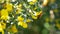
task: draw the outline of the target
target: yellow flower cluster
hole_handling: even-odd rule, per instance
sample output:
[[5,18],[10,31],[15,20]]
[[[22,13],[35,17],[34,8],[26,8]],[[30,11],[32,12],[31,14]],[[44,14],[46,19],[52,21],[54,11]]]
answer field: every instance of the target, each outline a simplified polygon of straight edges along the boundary
[[3,9],[0,11],[1,15],[1,19],[6,20],[8,19],[9,11],[10,13],[13,9],[12,8],[12,4],[8,3],[7,2],[6,6],[3,6],[7,9]]
[[[3,32],[3,34],[4,34],[4,29],[6,29],[6,26],[7,24],[6,23],[8,23],[11,24],[11,27],[8,29],[8,32],[13,32],[13,33],[16,33],[18,31],[15,24],[14,24],[15,21],[17,21],[18,24],[18,26],[22,26],[23,28],[28,28],[28,23],[32,22],[32,20],[29,17],[27,18],[27,15],[24,15],[25,12],[25,6],[24,6],[24,3],[21,4],[21,3],[18,4],[17,3],[13,5],[12,3],[10,3],[10,0],[6,0],[8,2],[4,3],[4,5],[3,5],[3,9],[0,10],[0,19],[2,21],[0,24],[0,32]],[[36,19],[38,18],[38,15],[40,15],[42,13],[42,11],[37,12],[33,13],[32,11],[30,13],[28,12],[29,13],[29,16],[31,15],[31,18]],[[30,5],[34,5],[37,2],[37,0],[31,0],[31,2],[29,2]],[[37,8],[34,8],[35,11]],[[2,22],[6,22],[6,23],[2,23]],[[26,13],[27,13],[27,10]],[[34,14],[36,14],[34,15]],[[30,9],[30,8],[29,9]],[[24,12],[24,13],[23,12]],[[24,15],[24,16],[23,15]],[[23,16],[23,17],[22,17]],[[3,25],[2,25],[3,24]],[[14,24],[14,25],[13,24]]]
[[[31,19],[26,19],[26,22],[24,22],[24,18],[22,16],[18,16],[17,19],[19,21],[18,24],[19,25],[23,27],[23,28],[27,28],[28,26],[28,24],[26,24],[31,22]],[[33,16],[33,18],[34,18],[34,17]],[[35,19],[36,19],[36,18],[35,17]]]
[[22,8],[22,4],[18,4],[20,5],[17,5],[17,9],[16,14],[17,14],[21,13],[22,9],[20,8]]
[[26,24],[32,21],[29,19],[26,20],[26,22],[24,22],[24,18],[20,16],[17,17],[19,18],[17,18],[19,22],[18,21],[18,25],[22,26],[23,28],[27,28],[29,26]]

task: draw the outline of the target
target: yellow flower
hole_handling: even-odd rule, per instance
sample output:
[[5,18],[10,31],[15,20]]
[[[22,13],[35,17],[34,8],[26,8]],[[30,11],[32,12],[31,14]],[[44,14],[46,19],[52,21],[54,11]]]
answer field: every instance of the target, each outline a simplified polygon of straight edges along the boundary
[[4,29],[6,28],[6,23],[2,22],[0,22],[0,24],[3,30]]
[[22,8],[22,4],[19,4],[18,7],[21,8]]
[[16,14],[22,13],[21,12],[21,10],[23,9],[18,9],[16,10]]
[[4,34],[4,32],[0,21],[0,32],[2,32],[2,34]]
[[24,23],[23,26],[23,28],[27,28],[28,27],[27,23]]
[[20,21],[22,22],[18,22],[18,25],[23,26],[23,23],[25,22]]
[[41,10],[40,12],[36,12],[36,16],[40,15],[42,12]]
[[10,3],[7,3],[6,5],[7,11],[11,12],[13,9],[12,7],[14,6]]
[[31,22],[30,18],[29,20],[28,18],[26,22]]
[[34,2],[29,2],[30,5],[34,5]]
[[22,4],[21,4],[17,5],[16,15],[17,14],[21,13],[22,9]]
[[11,28],[12,32],[15,33],[18,31],[15,25],[14,24]]
[[22,22],[18,22],[18,25],[22,26],[23,28],[27,28],[28,27],[27,23],[20,21]]
[[19,16],[17,17],[18,21],[23,21],[25,19],[23,17]]
[[36,12],[36,16],[38,16],[40,13],[41,12]]
[[32,15],[33,20],[34,19],[37,19],[37,17]]
[[1,12],[1,19],[6,20],[8,19],[8,11],[4,9],[2,9]]
[[0,27],[3,29],[7,28],[6,27],[6,23],[0,22]]

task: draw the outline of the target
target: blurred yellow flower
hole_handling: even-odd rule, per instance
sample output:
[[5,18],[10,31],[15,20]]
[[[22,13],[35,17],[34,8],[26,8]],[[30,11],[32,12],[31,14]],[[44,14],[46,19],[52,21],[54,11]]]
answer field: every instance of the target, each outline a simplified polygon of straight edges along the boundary
[[21,4],[17,5],[16,15],[17,14],[21,13],[22,9],[22,4]]
[[11,28],[12,32],[14,33],[18,32],[18,31],[15,25],[14,24]]
[[0,22],[0,24],[3,30],[4,29],[6,28],[6,23],[2,22]]
[[40,12],[36,12],[36,16],[43,14],[42,13],[42,11],[38,11]]
[[27,28],[28,27],[27,23],[24,23],[23,26],[23,28]]
[[31,22],[31,20],[29,19],[27,19],[26,22]]
[[17,17],[18,21],[23,21],[25,19],[23,17],[19,16]]
[[6,23],[2,23],[4,22],[0,23],[2,24],[2,28],[5,29],[6,27]]
[[34,2],[29,2],[30,5],[34,5]]
[[22,22],[18,22],[18,25],[22,26],[23,28],[27,28],[28,27],[27,23],[20,21]]
[[23,26],[23,23],[25,22],[20,21],[22,22],[18,22],[18,25]]
[[8,11],[4,9],[2,9],[1,12],[1,19],[6,20],[8,19]]
[[18,7],[21,8],[22,8],[22,4],[19,4]]
[[40,13],[41,12],[36,12],[36,16],[38,16]]
[[21,12],[21,10],[23,9],[18,9],[16,10],[16,14],[22,13]]
[[14,6],[10,3],[6,3],[7,12],[8,11],[10,12],[14,9],[12,7]]
[[33,19],[37,19],[40,14],[42,14],[42,11],[38,11],[40,12],[36,12],[34,17],[34,15],[31,15]]
[[2,32],[2,34],[4,34],[4,32],[0,21],[0,32]]
[[32,15],[33,20],[34,19],[37,19],[37,17]]

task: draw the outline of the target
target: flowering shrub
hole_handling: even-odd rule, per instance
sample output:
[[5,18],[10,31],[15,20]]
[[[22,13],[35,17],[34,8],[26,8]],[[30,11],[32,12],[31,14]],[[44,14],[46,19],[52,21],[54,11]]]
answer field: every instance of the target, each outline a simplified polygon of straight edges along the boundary
[[[30,28],[33,29],[34,31],[36,30],[34,30],[35,29],[34,26],[31,25],[31,24],[34,24],[36,26],[35,24],[38,24],[39,23],[39,28],[42,24],[47,30],[50,30],[52,28],[51,26],[53,26],[56,27],[58,30],[60,30],[60,27],[59,26],[60,26],[59,22],[60,18],[56,18],[56,15],[59,17],[58,11],[59,12],[57,8],[57,4],[56,5],[54,0],[53,1],[52,0],[50,1],[50,4],[48,4],[49,3],[49,0],[0,0],[0,32],[2,32],[2,34],[7,34],[5,32],[7,32],[8,34],[15,34],[15,33],[18,34],[19,33],[19,29],[30,29]],[[54,24],[52,22],[56,22],[56,24],[54,23]],[[51,22],[51,24],[48,23]],[[45,21],[46,23],[44,23]],[[51,25],[52,23],[53,25]],[[52,8],[50,9],[50,8]],[[54,13],[56,13],[54,14]],[[55,15],[55,14],[57,14]],[[58,19],[56,20],[56,19]],[[51,6],[50,6],[51,5]],[[49,6],[49,7],[48,6]],[[55,20],[54,20],[55,19]],[[35,21],[36,20],[36,21]],[[40,20],[40,21],[39,21]],[[38,21],[39,21],[39,22]],[[36,22],[36,23],[35,22]],[[35,23],[35,24],[34,24]],[[41,24],[40,23],[41,23]],[[42,23],[43,23],[43,24]],[[29,25],[30,25],[30,26]],[[54,25],[55,25],[55,26]],[[32,28],[31,28],[32,27]],[[41,28],[42,28],[42,27]]]

